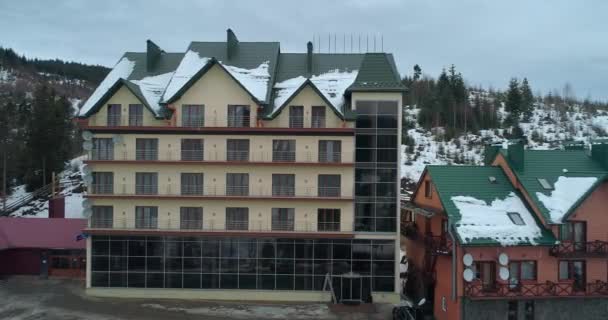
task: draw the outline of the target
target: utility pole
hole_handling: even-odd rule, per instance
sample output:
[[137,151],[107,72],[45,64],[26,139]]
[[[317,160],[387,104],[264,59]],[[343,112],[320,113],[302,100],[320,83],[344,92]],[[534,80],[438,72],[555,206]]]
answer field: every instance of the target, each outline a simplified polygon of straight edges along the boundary
[[7,193],[7,170],[6,166],[7,164],[6,148],[2,148],[4,149],[3,156],[3,177],[2,181],[3,183],[2,187],[3,193],[2,191],[3,201],[3,211],[6,211]]

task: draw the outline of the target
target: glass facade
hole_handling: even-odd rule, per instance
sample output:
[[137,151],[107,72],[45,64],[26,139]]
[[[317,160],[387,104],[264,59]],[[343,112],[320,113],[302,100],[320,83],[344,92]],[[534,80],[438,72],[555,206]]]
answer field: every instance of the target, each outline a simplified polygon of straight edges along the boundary
[[99,287],[230,289],[299,290],[322,290],[326,276],[330,275],[335,288],[341,279],[340,275],[355,274],[361,277],[361,285],[372,291],[392,292],[394,288],[394,240],[285,239],[265,238],[176,237],[140,236],[92,236],[92,287]]
[[355,230],[373,232],[396,232],[397,202],[398,179],[397,175],[399,146],[398,141],[399,127],[398,117],[399,111],[397,101],[356,101],[356,108],[357,116],[355,134],[355,144],[356,148],[355,159]]

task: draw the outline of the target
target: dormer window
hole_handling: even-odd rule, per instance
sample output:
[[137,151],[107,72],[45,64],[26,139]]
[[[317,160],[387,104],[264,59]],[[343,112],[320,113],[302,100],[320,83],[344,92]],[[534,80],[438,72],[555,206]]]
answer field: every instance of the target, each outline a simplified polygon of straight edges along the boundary
[[511,221],[516,225],[525,225],[525,223],[519,213],[515,212],[507,212],[507,214]]
[[540,184],[543,188],[543,189],[547,190],[551,190],[553,189],[551,185],[546,179],[542,178],[539,178],[537,179]]

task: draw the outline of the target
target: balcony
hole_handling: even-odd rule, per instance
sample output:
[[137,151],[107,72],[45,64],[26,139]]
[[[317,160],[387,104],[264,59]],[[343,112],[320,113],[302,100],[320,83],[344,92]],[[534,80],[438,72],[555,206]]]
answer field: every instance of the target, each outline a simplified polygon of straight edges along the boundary
[[491,286],[485,285],[479,282],[465,283],[464,288],[464,295],[473,299],[491,299],[514,298],[532,298],[555,297],[594,297],[604,297],[608,296],[608,281],[597,281],[579,285],[573,282],[554,282],[548,281],[544,283],[523,283],[515,285],[504,283],[496,283]]
[[340,230],[340,223],[330,223],[320,224],[316,222],[304,220],[286,221],[252,220],[229,220],[229,221],[213,219],[194,220],[164,219],[138,219],[117,218],[109,220],[89,219],[89,230],[122,230],[126,231],[141,230],[167,231],[178,232],[200,232],[211,233],[215,232],[219,233],[224,232],[249,232],[288,233],[292,232],[299,233],[337,233],[347,235],[352,234],[352,229],[344,230]]
[[452,255],[452,240],[445,236],[441,236],[425,235],[425,243],[426,249],[430,251],[432,255]]
[[[279,199],[284,198],[306,200],[304,199],[317,200],[353,200],[352,194],[347,194],[341,193],[334,188],[330,191],[320,191],[329,188],[315,188],[311,187],[303,188],[260,186],[256,187],[242,186],[208,185],[175,185],[171,184],[159,185],[152,184],[148,185],[141,185],[121,183],[117,183],[113,186],[105,186],[102,188],[96,188],[92,186],[89,189],[86,197],[93,198],[135,198],[139,197],[184,199],[191,198],[201,199],[205,198],[214,199],[220,198],[249,199]],[[113,193],[103,192],[112,190]]]
[[608,241],[598,241],[586,242],[580,242],[564,241],[552,247],[550,251],[551,255],[556,257],[571,258],[608,258]]
[[116,115],[108,115],[107,119],[107,123],[106,123],[108,127],[112,127],[121,126],[122,124],[121,118],[120,114]]
[[95,183],[90,186],[90,191],[91,193],[100,194],[113,194],[113,184],[101,184]]
[[334,166],[352,166],[354,163],[354,152],[334,152],[330,153],[324,152],[319,153],[315,151],[299,152],[284,151],[279,152],[267,151],[229,151],[225,152],[207,151],[200,149],[193,149],[181,150],[177,149],[164,152],[160,152],[153,150],[138,151],[130,150],[114,152],[110,151],[99,152],[95,150],[88,153],[88,161],[95,162],[116,162],[118,163],[131,162],[137,165],[143,161],[152,161],[160,163],[189,163],[198,164],[203,163],[224,165],[228,162],[241,162],[251,164],[274,164],[295,165],[302,164],[306,165],[315,164]]

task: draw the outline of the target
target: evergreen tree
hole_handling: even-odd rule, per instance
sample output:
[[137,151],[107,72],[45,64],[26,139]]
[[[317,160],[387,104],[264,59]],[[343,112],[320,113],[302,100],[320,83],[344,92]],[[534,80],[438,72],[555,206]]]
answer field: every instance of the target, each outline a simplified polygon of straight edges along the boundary
[[510,124],[518,123],[522,111],[521,104],[521,95],[518,82],[516,78],[512,78],[509,84],[509,88],[507,92],[506,105],[506,111],[511,112],[508,120]]
[[421,75],[421,71],[422,73],[420,66],[417,64],[415,64],[413,68],[414,69],[414,73],[413,80],[415,81],[419,79],[420,79]]
[[528,83],[527,78],[524,78],[522,82],[520,90],[521,94],[521,107],[525,123],[531,119],[533,111],[534,105],[534,97],[531,89]]

